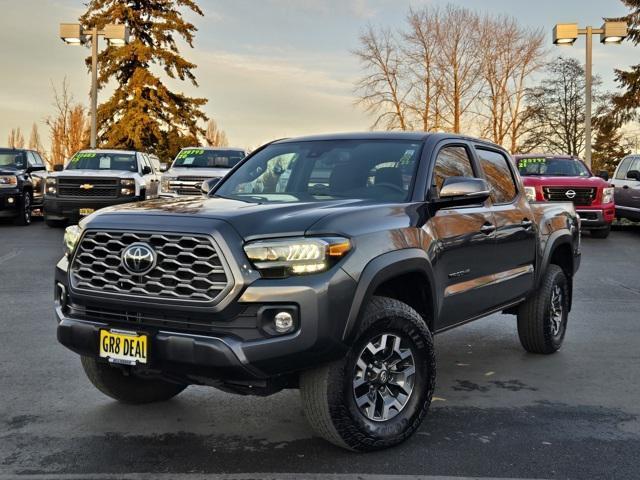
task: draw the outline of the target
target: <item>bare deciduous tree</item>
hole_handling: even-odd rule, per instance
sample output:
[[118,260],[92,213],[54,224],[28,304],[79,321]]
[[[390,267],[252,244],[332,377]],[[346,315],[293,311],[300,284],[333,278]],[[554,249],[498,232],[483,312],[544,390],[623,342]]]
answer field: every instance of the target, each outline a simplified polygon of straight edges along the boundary
[[357,84],[356,88],[359,98],[357,103],[363,106],[366,111],[376,116],[373,128],[381,127],[390,130],[398,129],[407,131],[410,127],[407,117],[407,107],[406,100],[412,88],[407,85],[403,55],[394,34],[389,29],[378,29],[370,25],[360,38],[361,47],[353,52],[359,59],[366,74]]
[[35,150],[42,154],[43,153],[43,148],[40,136],[37,125],[35,122],[33,122],[28,144],[29,149]]
[[11,148],[24,148],[25,144],[25,140],[20,128],[21,127],[16,128],[11,130],[8,137],[8,146]]
[[228,139],[226,133],[220,129],[215,120],[210,119],[207,124],[205,135],[205,139],[208,146],[225,147],[229,145]]
[[59,91],[53,85],[54,102],[55,114],[46,119],[46,123],[49,128],[49,132],[51,143],[51,148],[48,160],[49,166],[61,165],[77,151],[88,146],[88,132],[89,122],[84,107],[80,104],[75,102],[69,91],[68,82],[65,78]]

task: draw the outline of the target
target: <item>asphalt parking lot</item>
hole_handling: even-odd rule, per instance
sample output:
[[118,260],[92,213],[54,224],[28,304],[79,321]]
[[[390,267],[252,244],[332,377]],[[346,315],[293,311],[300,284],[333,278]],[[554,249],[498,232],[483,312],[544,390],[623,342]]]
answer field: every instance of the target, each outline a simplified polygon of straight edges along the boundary
[[583,261],[575,285],[574,305],[564,348],[552,357],[526,354],[518,342],[514,317],[496,315],[437,337],[438,381],[432,411],[416,436],[398,448],[372,454],[349,454],[314,437],[304,418],[296,390],[265,398],[233,396],[209,388],[191,387],[170,402],[151,406],[123,406],[101,395],[86,379],[76,356],[56,343],[52,306],[53,266],[62,253],[62,231],[49,229],[38,219],[29,228],[0,224],[0,476],[52,474],[51,478],[123,478],[124,473],[166,474],[173,479],[178,474],[250,474],[238,478],[260,478],[272,473],[316,474],[315,478],[326,478],[326,474],[362,474],[358,477],[398,475],[529,478],[640,478],[640,227],[617,229],[606,241],[583,237]]

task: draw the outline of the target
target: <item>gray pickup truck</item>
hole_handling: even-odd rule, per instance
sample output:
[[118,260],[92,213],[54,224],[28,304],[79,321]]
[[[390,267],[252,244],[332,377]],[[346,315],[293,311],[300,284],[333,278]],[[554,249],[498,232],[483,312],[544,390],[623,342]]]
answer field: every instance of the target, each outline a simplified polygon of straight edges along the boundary
[[415,432],[427,414],[435,387],[436,369],[433,335],[497,312],[517,315],[517,329],[522,346],[531,353],[550,354],[561,348],[572,303],[573,280],[580,262],[579,222],[572,203],[530,204],[509,154],[495,144],[459,135],[414,133],[367,133],[278,140],[253,152],[208,194],[209,198],[158,200],[103,209],[65,231],[65,254],[56,267],[55,290],[58,341],[80,355],[87,377],[101,392],[124,403],[143,403],[170,399],[192,384],[207,385],[238,394],[268,395],[285,388],[299,388],[307,418],[318,434],[341,447],[365,452],[398,444]]

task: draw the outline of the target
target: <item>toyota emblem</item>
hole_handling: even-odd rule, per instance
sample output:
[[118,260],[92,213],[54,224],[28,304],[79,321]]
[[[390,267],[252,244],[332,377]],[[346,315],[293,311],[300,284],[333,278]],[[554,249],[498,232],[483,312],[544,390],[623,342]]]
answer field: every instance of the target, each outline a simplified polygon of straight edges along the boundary
[[127,247],[122,254],[122,266],[129,272],[136,275],[144,275],[154,268],[156,263],[157,258],[156,253],[151,246],[145,243],[134,243]]
[[567,190],[565,194],[567,198],[572,199],[576,196],[576,192],[573,190]]

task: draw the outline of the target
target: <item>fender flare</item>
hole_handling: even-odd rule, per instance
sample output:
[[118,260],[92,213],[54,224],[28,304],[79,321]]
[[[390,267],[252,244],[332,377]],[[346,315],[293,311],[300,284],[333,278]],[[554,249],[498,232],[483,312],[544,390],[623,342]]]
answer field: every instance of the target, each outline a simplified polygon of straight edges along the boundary
[[554,251],[560,246],[565,244],[569,245],[572,254],[571,261],[574,265],[573,250],[573,238],[571,232],[565,228],[552,233],[546,243],[545,249],[542,255],[539,271],[536,281],[536,288],[540,283],[544,273],[547,269],[550,263],[550,260]]
[[386,253],[375,258],[368,263],[360,275],[347,320],[343,333],[343,341],[350,342],[360,320],[362,306],[368,303],[376,289],[384,282],[394,277],[404,274],[417,272],[423,274],[428,278],[433,316],[436,317],[439,307],[435,290],[434,271],[425,251],[417,248],[409,248]]

